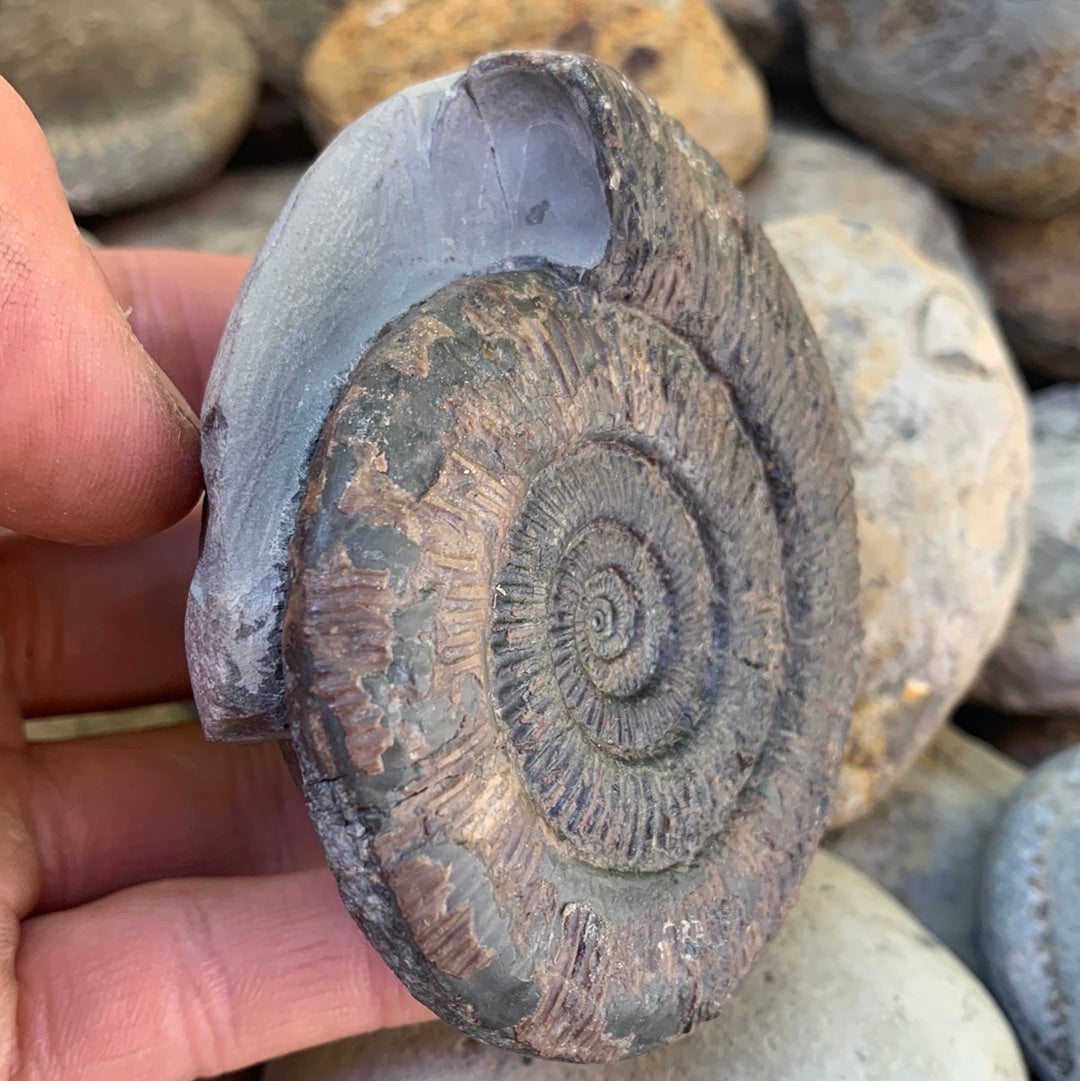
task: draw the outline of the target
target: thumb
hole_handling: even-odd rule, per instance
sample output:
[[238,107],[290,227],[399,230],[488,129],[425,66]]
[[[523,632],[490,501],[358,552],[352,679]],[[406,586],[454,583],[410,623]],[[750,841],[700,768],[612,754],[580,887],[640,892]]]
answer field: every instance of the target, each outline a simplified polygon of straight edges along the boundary
[[44,135],[15,91],[0,77],[0,125],[5,143],[0,169],[0,451],[0,526],[53,540],[87,543],[112,543],[155,532],[178,520],[194,503],[200,491],[198,421],[172,383],[142,349],[111,294],[101,270],[75,230]]

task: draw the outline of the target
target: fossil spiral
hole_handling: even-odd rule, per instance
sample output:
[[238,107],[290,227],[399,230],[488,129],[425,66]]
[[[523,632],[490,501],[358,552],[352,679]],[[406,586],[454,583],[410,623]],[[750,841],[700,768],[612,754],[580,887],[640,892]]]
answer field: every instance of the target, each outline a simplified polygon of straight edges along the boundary
[[737,194],[712,161],[617,72],[583,58],[541,52],[486,56],[461,77],[425,85],[376,109],[335,142],[301,185],[256,263],[224,339],[204,411],[208,503],[204,547],[189,606],[189,657],[204,726],[215,739],[289,734],[309,807],[348,908],[409,988],[440,1015],[487,1041],[558,1058],[600,1062],[647,1050],[713,1016],[783,917],[823,827],[851,706],[859,629],[850,464],[826,370],[793,289]]

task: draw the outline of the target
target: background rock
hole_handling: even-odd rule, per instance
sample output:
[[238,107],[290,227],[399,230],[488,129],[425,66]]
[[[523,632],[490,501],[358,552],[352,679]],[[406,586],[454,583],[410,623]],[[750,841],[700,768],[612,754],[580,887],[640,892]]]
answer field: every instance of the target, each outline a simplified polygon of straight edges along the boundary
[[1009,796],[1025,778],[1024,770],[985,744],[948,725],[941,730],[912,767],[900,779],[886,798],[863,819],[827,837],[826,845],[890,892],[970,967],[980,974],[985,970],[978,945],[977,918],[983,862],[990,833],[1000,819]]
[[780,79],[805,80],[807,76],[804,38],[797,0],[709,0],[712,8],[724,21],[743,49],[756,65],[771,76]]
[[993,746],[1003,754],[1030,769],[1066,748],[1080,744],[1080,716],[1020,716],[1004,714],[981,706],[970,704],[960,710],[954,717],[964,730]]
[[482,1045],[439,1023],[388,1031],[294,1055],[267,1065],[263,1081],[519,1081],[839,1081],[846,1078],[871,1081],[1022,1081],[1027,1077],[1014,1037],[991,998],[970,973],[903,908],[839,858],[820,852],[813,862],[796,905],[777,936],[718,1019],[701,1026],[693,1035],[649,1055],[608,1065],[582,1066],[518,1056]]
[[203,0],[5,0],[0,7],[0,70],[30,106],[49,141],[69,203],[75,214],[101,214],[145,203],[190,188],[220,169],[241,138],[255,105],[259,77],[254,54],[237,26]]
[[965,219],[968,241],[993,297],[1003,329],[1018,360],[1027,367],[1053,378],[1080,380],[1080,207],[1045,221],[1016,221],[984,213],[970,213]]
[[959,277],[921,257],[907,242],[881,228],[851,223],[830,214],[781,221],[767,228],[823,345],[851,442],[859,529],[864,647],[859,689],[831,820],[838,827],[868,810],[913,760],[964,694],[1004,627],[1018,589],[1025,552],[1025,513],[1029,484],[1028,418],[1025,396],[996,329],[976,294]]
[[780,121],[773,126],[764,160],[743,188],[748,206],[759,220],[768,223],[791,217],[832,212],[848,219],[878,225],[897,233],[929,258],[976,281],[955,212],[934,189],[905,170],[887,162],[871,148],[835,132],[818,131],[808,126]]
[[1028,1055],[1042,1081],[1077,1081],[1080,1077],[1080,821],[1080,748],[1070,749],[1044,763],[1017,792],[998,827],[987,854],[983,900],[982,942],[995,992],[1015,1026]]
[[381,100],[409,85],[465,68],[476,56],[499,49],[550,48],[589,53],[623,71],[684,125],[737,182],[750,174],[760,159],[768,136],[769,108],[763,82],[726,28],[702,0],[669,0],[665,3],[630,0],[547,0],[543,4],[522,0],[400,0],[391,7],[377,0],[354,2],[328,26],[305,60],[303,82],[319,133],[326,139]]
[[217,6],[240,26],[256,50],[264,79],[280,91],[289,94],[296,91],[303,58],[323,28],[346,4],[348,0],[212,0]]
[[1029,512],[1030,556],[1021,594],[1004,638],[985,666],[972,697],[1007,712],[1080,714],[1080,384],[1062,384],[1036,392],[1032,397],[1033,437],[1033,485]]
[[98,228],[98,237],[103,243],[115,246],[180,248],[227,254],[254,255],[306,169],[306,164],[294,164],[233,171],[216,181],[207,189],[174,203],[109,220]]
[[966,201],[1016,217],[1048,217],[1080,201],[1080,7],[1075,0],[966,0],[961,4],[950,0],[799,0],[805,23],[813,82],[833,117],[926,177]]

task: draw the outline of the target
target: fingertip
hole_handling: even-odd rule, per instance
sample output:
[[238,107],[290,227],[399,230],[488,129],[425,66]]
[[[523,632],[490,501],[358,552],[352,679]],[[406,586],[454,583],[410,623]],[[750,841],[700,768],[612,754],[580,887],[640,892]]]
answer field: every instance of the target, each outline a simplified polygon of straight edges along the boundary
[[0,384],[5,389],[0,414],[0,526],[50,539],[86,543],[109,543],[150,534],[178,520],[194,504],[200,491],[198,423],[182,397],[144,351],[109,290],[104,275],[77,232],[44,137],[27,108],[8,83],[0,84],[0,127],[4,131],[5,151],[0,167]]

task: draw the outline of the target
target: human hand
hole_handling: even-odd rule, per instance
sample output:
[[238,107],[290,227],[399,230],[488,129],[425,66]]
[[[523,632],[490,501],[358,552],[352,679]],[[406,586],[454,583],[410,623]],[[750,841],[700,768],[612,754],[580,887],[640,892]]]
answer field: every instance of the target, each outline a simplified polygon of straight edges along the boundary
[[170,252],[89,252],[74,229],[45,140],[17,94],[0,78],[0,374],[0,527],[0,587],[0,833],[0,1080],[5,1081],[187,1081],[344,1035],[430,1016],[404,990],[354,926],[339,901],[303,807],[276,746],[207,745],[195,726],[53,744],[26,744],[22,717],[183,697],[188,687],[182,640],[183,604],[197,548],[198,516],[189,512],[200,491],[196,409],[224,320],[245,268],[243,260]]

